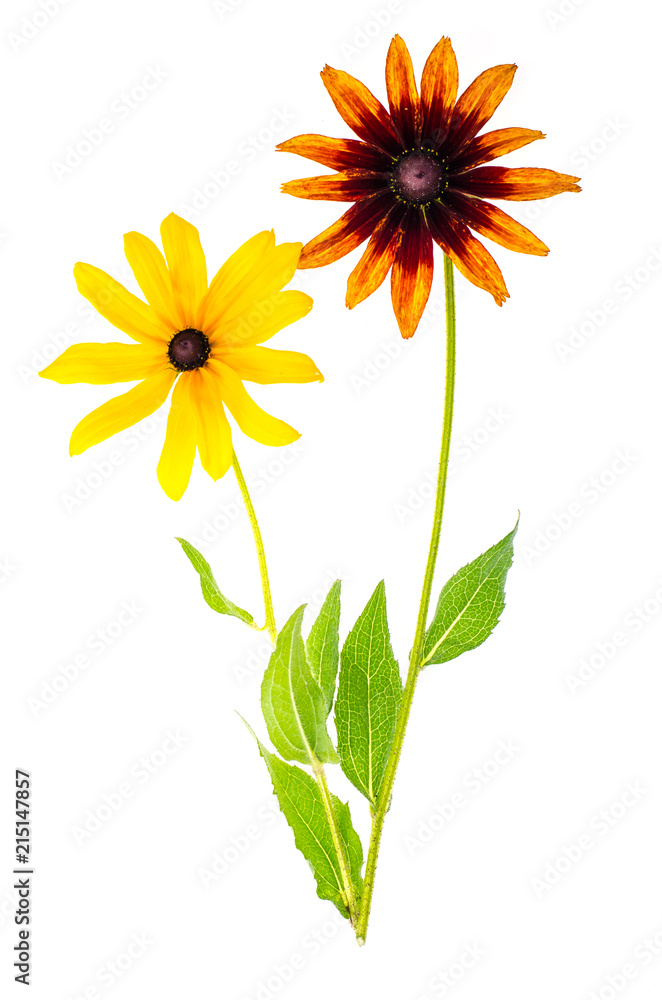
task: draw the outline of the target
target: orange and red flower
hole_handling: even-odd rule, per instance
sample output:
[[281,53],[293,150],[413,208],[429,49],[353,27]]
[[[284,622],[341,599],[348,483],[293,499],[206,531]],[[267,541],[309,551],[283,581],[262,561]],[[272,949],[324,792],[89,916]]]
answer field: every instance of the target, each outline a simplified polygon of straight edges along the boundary
[[338,221],[303,247],[299,268],[318,267],[340,259],[369,238],[367,249],[349,277],[346,302],[351,309],[379,287],[392,267],[391,286],[393,306],[402,337],[413,336],[430,293],[433,270],[433,241],[437,243],[469,281],[491,293],[499,306],[509,296],[499,266],[470,229],[511,250],[544,256],[549,250],[533,233],[485,199],[530,200],[545,198],[567,191],[579,191],[578,178],[546,169],[518,169],[482,165],[544,136],[540,131],[508,127],[479,135],[511,87],[516,65],[500,65],[482,72],[458,99],[458,66],[449,38],[442,38],[426,61],[418,94],[410,55],[404,42],[397,34],[390,45],[386,66],[386,85],[390,114],[360,81],[327,65],[321,77],[339,113],[359,139],[335,139],[317,135],[301,135],[280,144],[279,150],[297,153],[333,169],[338,173],[292,181],[283,185],[283,191],[301,198],[355,203]]

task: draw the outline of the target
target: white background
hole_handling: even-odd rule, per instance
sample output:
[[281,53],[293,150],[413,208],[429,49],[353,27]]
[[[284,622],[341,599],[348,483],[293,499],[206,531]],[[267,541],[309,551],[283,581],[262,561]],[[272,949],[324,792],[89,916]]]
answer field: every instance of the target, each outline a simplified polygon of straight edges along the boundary
[[[2,464],[3,741],[0,966],[3,995],[24,995],[12,982],[12,769],[32,771],[34,795],[34,987],[37,999],[183,997],[259,1000],[366,995],[401,1000],[439,997],[574,1000],[659,997],[662,989],[660,639],[660,384],[659,35],[645,0],[509,0],[365,2],[154,0],[43,1],[9,0],[2,9]],[[66,449],[73,424],[122,387],[58,386],[33,374],[68,342],[119,338],[77,295],[71,268],[78,259],[105,268],[135,289],[122,255],[122,233],[135,229],[157,240],[159,223],[171,210],[187,213],[200,230],[211,271],[254,232],[274,226],[278,240],[307,240],[334,221],[342,207],[280,196],[279,182],[323,171],[272,146],[301,131],[348,136],[318,77],[325,62],[355,74],[384,99],[384,55],[396,30],[410,47],[418,73],[441,34],[452,36],[463,86],[494,63],[518,62],[519,72],[492,125],[540,128],[549,136],[506,161],[582,175],[583,193],[512,208],[552,249],[547,260],[494,249],[512,297],[503,308],[458,277],[459,354],[454,454],[437,584],[522,520],[503,622],[481,649],[422,675],[385,833],[367,947],[360,951],[330,903],[321,901],[274,800],[263,764],[234,709],[262,728],[258,698],[267,640],[208,609],[174,535],[199,541],[226,593],[260,617],[260,590],[250,533],[231,473],[216,485],[196,466],[186,497],[175,505],[160,490],[155,473],[166,415],[72,460]],[[312,314],[277,337],[272,346],[308,351],[327,377],[324,385],[254,387],[257,400],[304,432],[299,446],[280,453],[235,436],[266,537],[280,623],[304,600],[317,605],[335,577],[343,579],[344,633],[381,577],[386,579],[394,646],[403,663],[410,646],[431,517],[430,486],[440,428],[443,351],[441,266],[437,269],[427,317],[411,343],[400,341],[386,286],[350,314],[344,307],[344,285],[358,253],[294,280],[316,299]],[[58,179],[56,164],[107,116],[114,125],[97,149]],[[82,844],[79,829],[128,781],[132,796]],[[350,800],[356,825],[367,835],[365,803],[333,767],[332,787]],[[206,888],[200,874],[218,855],[227,866]],[[231,161],[239,166],[223,190],[209,181]],[[516,748],[500,767],[490,764],[501,740]],[[62,671],[82,654],[88,665],[65,684]],[[582,838],[593,846],[571,863],[564,852]],[[173,730],[186,740],[169,756],[160,749]],[[57,697],[40,710],[34,706],[59,676]],[[476,767],[491,778],[478,792],[467,777]],[[114,625],[124,604],[135,608],[129,625]],[[148,95],[139,89],[150,70],[160,82]],[[126,959],[133,934],[150,942]]]

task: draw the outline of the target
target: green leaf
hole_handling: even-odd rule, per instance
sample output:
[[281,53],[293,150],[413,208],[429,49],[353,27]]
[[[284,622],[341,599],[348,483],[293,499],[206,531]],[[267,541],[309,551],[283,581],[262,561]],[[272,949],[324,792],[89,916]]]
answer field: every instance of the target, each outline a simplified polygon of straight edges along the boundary
[[305,608],[304,604],[291,617],[279,634],[275,650],[271,657],[262,682],[261,695],[262,710],[273,745],[285,759],[310,764],[315,758],[322,763],[338,763],[338,757],[326,729],[326,706],[323,694],[307,662],[301,631],[301,624]]
[[446,583],[441,592],[433,620],[427,632],[425,640],[423,664],[446,662],[482,644],[494,629],[505,606],[504,590],[506,577],[513,560],[513,543],[519,521],[519,517],[515,528],[500,541],[472,562],[463,567]]
[[233,603],[222,594],[218,586],[208,563],[199,551],[184,539],[178,537],[177,539],[195,569],[199,574],[203,596],[207,604],[216,612],[235,616],[250,626],[256,626],[253,616]]
[[331,588],[310,631],[306,644],[306,656],[311,670],[321,689],[325,699],[327,715],[331,712],[335,692],[339,661],[339,630],[341,581],[337,579]]
[[[269,752],[255,736],[261,755],[265,760],[281,810],[293,832],[296,846],[307,860],[317,883],[317,895],[334,903],[344,917],[348,917],[341,870],[320,789],[313,778],[297,766],[283,762],[275,755]],[[362,843],[352,825],[349,807],[332,794],[332,800],[350,868],[350,875],[358,899],[362,891],[361,869],[363,861]]]
[[376,806],[381,789],[386,764],[391,749],[395,725],[402,692],[402,684],[398,667],[392,651],[387,621],[385,589],[383,581],[378,586],[347,638],[342,650],[335,718],[342,769],[350,781]]

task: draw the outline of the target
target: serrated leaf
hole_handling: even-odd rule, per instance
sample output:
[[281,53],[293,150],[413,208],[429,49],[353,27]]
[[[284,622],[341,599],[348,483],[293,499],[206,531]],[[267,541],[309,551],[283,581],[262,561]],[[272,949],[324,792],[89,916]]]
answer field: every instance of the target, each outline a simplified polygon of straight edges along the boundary
[[330,713],[334,699],[339,661],[339,641],[340,599],[341,581],[337,579],[331,588],[310,631],[306,644],[306,656],[311,670],[321,689],[325,699],[327,715]]
[[462,568],[446,583],[441,592],[433,620],[426,634],[423,664],[446,662],[483,643],[495,627],[505,606],[505,580],[513,558],[513,541],[519,524],[519,519],[514,529],[500,541],[476,559]]
[[[306,859],[316,880],[318,896],[334,903],[345,918],[349,916],[346,903],[341,869],[319,786],[311,776],[295,765],[286,763],[273,754],[255,737],[262,757],[267,765],[280,808],[293,832],[296,846]],[[352,882],[358,899],[362,890],[361,870],[363,861],[362,843],[352,825],[349,807],[333,795],[331,797],[344,843]]]
[[203,597],[208,605],[216,612],[233,616],[252,626],[256,624],[251,614],[239,607],[223,595],[217,584],[209,564],[199,551],[184,539],[179,537],[175,539],[180,543],[184,552],[199,575]]
[[301,633],[301,624],[305,608],[304,604],[291,617],[278,635],[276,648],[271,656],[262,684],[261,695],[262,710],[272,744],[286,760],[293,760],[309,765],[315,758],[322,763],[338,763],[338,757],[326,729],[326,706],[323,694],[308,665]]
[[387,760],[391,749],[395,725],[402,692],[402,684],[398,667],[392,651],[387,620],[384,582],[379,584],[346,640],[341,653],[340,672],[335,712],[335,718],[342,769],[350,781],[375,807],[380,793]]

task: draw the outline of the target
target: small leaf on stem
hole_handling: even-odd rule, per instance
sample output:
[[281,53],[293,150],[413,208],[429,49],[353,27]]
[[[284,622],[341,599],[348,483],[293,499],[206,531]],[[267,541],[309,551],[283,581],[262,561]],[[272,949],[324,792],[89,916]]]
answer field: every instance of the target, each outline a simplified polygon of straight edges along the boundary
[[217,584],[209,564],[199,551],[184,539],[179,537],[175,539],[180,543],[186,555],[199,575],[203,596],[207,604],[216,612],[234,616],[251,626],[257,627],[252,615],[239,607],[223,595]]
[[433,619],[426,635],[422,665],[446,662],[482,644],[494,629],[505,606],[505,580],[513,558],[513,543],[519,520],[514,529],[500,541],[480,556],[462,568],[446,583],[441,592]]

